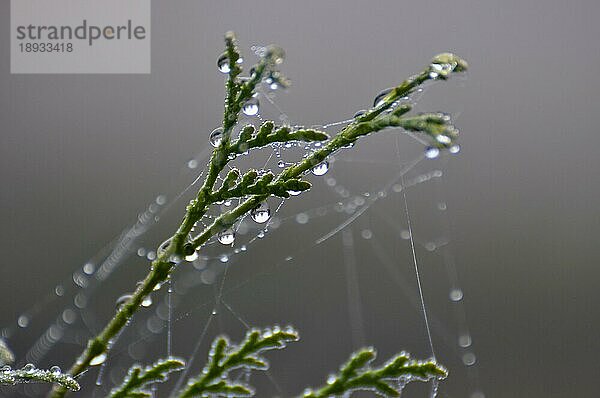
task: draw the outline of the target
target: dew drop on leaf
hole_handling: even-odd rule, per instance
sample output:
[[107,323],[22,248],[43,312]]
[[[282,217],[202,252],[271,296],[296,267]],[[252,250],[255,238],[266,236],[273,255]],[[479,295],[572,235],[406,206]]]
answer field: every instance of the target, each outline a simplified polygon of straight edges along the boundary
[[384,99],[392,90],[392,88],[388,88],[383,90],[375,97],[373,104],[373,107],[377,107],[383,104],[384,103]]
[[458,145],[454,145],[450,147],[449,150],[450,153],[455,154],[459,152],[460,152],[460,146]]
[[217,127],[219,128],[215,128],[210,134],[209,137],[209,141],[212,146],[215,147],[219,146],[221,142],[223,133],[223,129],[221,127]]
[[116,300],[115,305],[116,310],[119,311],[124,304],[130,299],[131,299],[132,295],[130,294],[126,294],[121,296]]
[[258,114],[259,110],[259,103],[258,99],[253,97],[254,98],[251,98],[243,104],[242,111],[243,113],[248,116],[254,116]]
[[443,144],[450,144],[451,142],[451,138],[447,136],[442,134],[443,135],[438,135],[436,138],[437,141]]
[[35,365],[28,363],[21,369],[24,371],[28,373],[31,373],[35,371],[36,369]]
[[100,365],[105,362],[107,357],[105,353],[103,353],[93,358],[90,362],[90,366],[95,366]]
[[219,57],[217,61],[217,66],[219,71],[226,74],[230,72],[229,60],[227,55],[228,54],[224,53],[219,56]]
[[251,217],[255,222],[259,223],[263,223],[267,222],[270,218],[271,216],[271,212],[268,203],[264,202],[263,202],[252,210],[251,213]]
[[151,306],[153,303],[152,297],[149,295],[142,300],[141,305],[141,306],[146,308]]
[[323,161],[323,162],[312,168],[312,173],[317,176],[321,176],[327,173],[328,169],[329,169],[329,165],[328,161]]
[[[222,73],[226,74],[230,72],[231,70],[229,63],[229,59],[227,53],[225,52],[219,56],[217,60],[217,64],[218,70]],[[240,57],[236,62],[237,64],[241,64],[244,60]]]
[[353,118],[357,118],[365,114],[366,112],[366,110],[360,110],[358,111],[354,114]]
[[194,251],[193,253],[186,256],[185,255],[185,260],[189,262],[191,262],[195,261],[198,257],[199,256],[197,251]]

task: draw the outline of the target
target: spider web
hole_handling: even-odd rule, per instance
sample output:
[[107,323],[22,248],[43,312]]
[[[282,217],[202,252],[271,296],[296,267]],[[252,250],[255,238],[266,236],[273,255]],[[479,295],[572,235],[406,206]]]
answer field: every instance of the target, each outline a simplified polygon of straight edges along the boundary
[[[422,386],[406,386],[406,393],[416,396],[430,395],[484,397],[478,384],[477,365],[451,243],[451,226],[445,201],[443,179],[448,156],[426,160],[420,139],[406,132],[389,131],[362,140],[356,150],[342,150],[328,158],[327,171],[314,172],[312,190],[302,194],[304,200],[269,198],[270,218],[261,224],[246,216],[233,227],[231,236],[211,238],[196,254],[180,265],[170,280],[152,295],[123,331],[111,343],[108,355],[95,360],[96,365],[79,378],[85,390],[100,398],[122,379],[133,362],[149,363],[168,355],[183,356],[189,365],[181,375],[158,387],[156,396],[167,396],[203,367],[211,340],[220,332],[239,339],[248,328],[289,322],[297,326],[303,336],[302,349],[326,353],[304,370],[294,359],[299,352],[290,347],[272,358],[273,368],[264,376],[241,371],[237,377],[252,381],[261,396],[291,396],[299,393],[306,384],[317,385],[353,351],[369,343],[379,348],[381,358],[404,349],[416,356],[437,358],[451,370],[450,379],[425,391]],[[69,362],[102,327],[111,314],[107,302],[119,301],[107,284],[121,283],[132,291],[132,281],[143,278],[148,262],[156,258],[156,248],[170,230],[162,224],[172,225],[202,182],[202,171],[214,148],[209,145],[185,163],[180,174],[187,182],[182,186],[177,182],[151,200],[133,223],[15,320],[0,330],[0,336],[10,342],[42,315],[53,311],[57,315],[41,335],[35,338],[17,365],[28,363],[70,366]],[[250,167],[278,171],[318,148],[320,144],[276,144],[231,162],[242,170]],[[294,125],[279,103],[282,90],[272,90],[266,85],[258,91],[259,113],[241,118],[240,126],[271,120]],[[202,218],[197,231],[210,224],[220,212],[237,206],[238,199],[222,203]],[[47,386],[32,384],[15,387],[10,394],[40,397]],[[351,122],[352,118],[311,126],[332,133]],[[306,320],[312,316],[323,324],[318,327]],[[371,156],[382,148],[392,148],[391,152]],[[435,225],[437,230],[424,230],[421,225]],[[381,292],[369,291],[371,286],[380,286]],[[421,92],[410,99],[416,103]],[[331,299],[331,305],[320,302]]]

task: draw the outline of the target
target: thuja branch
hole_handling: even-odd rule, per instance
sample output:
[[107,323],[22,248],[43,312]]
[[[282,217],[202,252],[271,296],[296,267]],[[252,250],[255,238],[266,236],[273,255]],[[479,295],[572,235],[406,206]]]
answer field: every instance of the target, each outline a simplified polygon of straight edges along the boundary
[[[187,380],[186,387],[171,393],[171,397],[184,398],[214,396],[225,396],[248,397],[256,395],[254,388],[240,378],[240,374],[256,371],[266,371],[269,367],[269,363],[264,357],[267,351],[285,348],[287,343],[297,341],[299,337],[298,332],[291,327],[281,328],[277,326],[271,328],[249,330],[241,343],[235,345],[225,336],[217,336],[213,342],[207,361],[200,374]],[[320,398],[346,396],[358,390],[368,390],[387,397],[398,397],[405,385],[413,381],[441,380],[447,376],[447,371],[433,360],[423,361],[412,360],[407,352],[396,355],[378,367],[371,366],[377,354],[373,348],[363,348],[353,354],[349,360],[341,366],[339,373],[328,376],[326,385],[316,390],[308,388],[303,393],[304,398]],[[183,364],[180,360],[169,358],[142,369],[138,364],[132,366],[122,384],[111,391],[110,398],[119,398],[150,397],[149,388],[156,383],[165,381],[169,373],[183,369]]]
[[199,376],[188,381],[187,385],[176,397],[185,398],[205,396],[254,396],[254,390],[250,386],[243,383],[233,381],[228,377],[231,371],[242,368],[249,370],[268,370],[268,361],[260,355],[265,351],[284,348],[288,342],[297,341],[299,337],[297,331],[290,327],[283,329],[277,327],[263,331],[255,329],[249,331],[244,339],[238,346],[231,344],[225,336],[219,336],[214,340],[207,363]]
[[309,388],[303,393],[303,398],[324,398],[341,396],[354,391],[361,390],[373,391],[384,397],[399,397],[404,384],[414,380],[427,381],[433,379],[444,379],[447,375],[447,371],[434,361],[420,361],[412,360],[408,354],[404,353],[397,355],[378,368],[374,368],[370,366],[376,357],[376,351],[371,348],[365,348],[353,354],[349,361],[341,367],[338,375],[330,375],[325,386],[315,390]]
[[169,358],[167,359],[158,361],[150,366],[143,368],[137,365],[132,366],[129,370],[121,385],[113,389],[108,398],[136,398],[151,397],[152,395],[148,388],[157,383],[167,381],[169,373],[175,372],[181,370],[185,367],[185,363],[181,359],[175,358]]
[[7,365],[0,367],[0,385],[13,385],[30,383],[34,382],[43,383],[53,383],[71,391],[79,391],[80,387],[75,378],[68,374],[63,373],[59,367],[55,366],[48,370],[40,369],[36,368],[33,364],[26,364],[23,368],[17,369],[13,369]]
[[[326,160],[329,155],[343,148],[352,146],[361,137],[391,127],[396,127],[423,134],[435,150],[453,148],[457,134],[447,115],[435,113],[410,116],[405,115],[413,108],[404,99],[426,81],[445,79],[455,72],[461,72],[467,69],[467,63],[455,55],[446,53],[436,56],[423,71],[382,94],[373,108],[358,116],[324,145],[302,160],[286,168],[278,175],[263,171],[250,170],[244,174],[234,169],[226,175],[222,186],[215,189],[216,182],[229,162],[245,152],[273,144],[294,141],[325,141],[328,137],[326,133],[309,129],[292,129],[286,126],[277,126],[268,120],[257,129],[249,126],[243,128],[237,139],[232,141],[232,132],[238,121],[241,110],[254,96],[258,85],[267,77],[276,76],[282,82],[287,81],[277,69],[284,56],[283,50],[274,46],[267,47],[259,62],[251,68],[251,76],[241,77],[240,55],[233,32],[225,35],[226,52],[220,57],[220,70],[228,72],[222,127],[216,131],[215,148],[211,157],[205,179],[195,198],[188,205],[183,219],[175,234],[162,245],[150,267],[150,271],[131,296],[118,310],[102,331],[92,339],[70,370],[70,374],[77,375],[89,368],[92,360],[99,355],[106,354],[111,341],[124,327],[155,287],[166,281],[182,258],[193,253],[210,239],[239,220],[242,216],[258,206],[270,196],[288,197],[291,191],[301,192],[310,188],[310,183],[301,179],[308,171]],[[240,198],[241,204],[231,210],[223,213],[195,237],[190,236],[194,227],[210,208],[223,199]],[[62,397],[66,392],[65,388],[57,387],[49,395],[55,398]]]

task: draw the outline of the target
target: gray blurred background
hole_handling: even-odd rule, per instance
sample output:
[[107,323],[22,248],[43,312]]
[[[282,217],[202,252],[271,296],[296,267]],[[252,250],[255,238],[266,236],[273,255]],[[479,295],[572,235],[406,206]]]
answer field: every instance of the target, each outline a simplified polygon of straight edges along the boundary
[[[283,69],[295,84],[275,100],[293,122],[311,125],[343,120],[369,105],[377,92],[420,70],[434,54],[448,50],[464,56],[472,66],[467,79],[437,84],[425,90],[416,110],[451,111],[461,132],[461,154],[421,163],[405,177],[409,179],[439,169],[445,175],[406,190],[437,356],[450,369],[451,377],[441,385],[441,397],[468,397],[478,389],[488,397],[597,397],[599,341],[598,249],[594,237],[600,233],[599,212],[598,107],[600,51],[600,4],[596,1],[403,1],[255,2],[154,1],[152,11],[152,73],[148,75],[11,75],[9,57],[9,0],[0,2],[0,128],[1,218],[0,327],[11,331],[7,340],[20,361],[74,296],[72,274],[135,221],[159,193],[172,198],[194,179],[196,170],[185,169],[186,162],[208,147],[207,134],[221,122],[224,77],[215,68],[225,30],[236,30],[248,64],[253,60],[250,45],[277,43],[289,54]],[[308,385],[319,385],[358,345],[375,345],[383,358],[404,349],[424,358],[430,355],[416,290],[408,242],[399,236],[406,225],[401,195],[391,191],[342,232],[319,246],[313,242],[349,217],[327,207],[326,214],[299,225],[295,216],[341,200],[322,178],[315,178],[315,187],[302,198],[287,202],[278,214],[282,226],[230,261],[223,298],[239,316],[223,308],[212,319],[194,369],[202,364],[208,340],[223,331],[238,339],[244,331],[240,318],[255,326],[292,323],[302,331],[303,341],[272,355],[272,377],[280,387],[258,375],[259,396],[292,396]],[[339,155],[328,174],[353,195],[381,190],[397,174],[400,166],[421,155],[422,147],[393,131],[374,137]],[[110,317],[115,299],[143,276],[147,262],[134,254],[92,297],[86,326],[79,320],[38,364],[68,367],[84,339]],[[173,331],[173,354],[188,357],[209,317],[216,287],[201,283],[177,301]],[[127,345],[140,337],[136,322],[123,335],[108,366],[103,388],[109,388],[131,362]],[[154,247],[174,228],[190,195],[184,195],[136,246]],[[165,333],[160,333],[135,355],[147,363],[165,354]],[[459,304],[448,301],[448,292],[453,287],[453,262],[465,297]],[[0,396],[37,395],[39,389],[1,389]],[[466,327],[471,331],[472,346],[464,350],[455,342]],[[34,313],[27,328],[16,327],[17,318],[26,311]],[[430,253],[422,243],[445,239],[449,244]],[[77,396],[90,396],[96,369],[81,379],[91,388]],[[410,385],[405,396],[425,396],[425,387]],[[477,356],[474,366],[461,363],[465,352]],[[57,284],[68,289],[63,298],[53,295]],[[250,240],[254,230],[238,238],[239,245]],[[223,265],[213,261],[219,280]],[[142,327],[152,308],[138,318]],[[265,117],[278,114],[264,105]],[[206,254],[215,257],[220,252],[212,247]],[[363,239],[364,230],[372,231],[372,239]]]

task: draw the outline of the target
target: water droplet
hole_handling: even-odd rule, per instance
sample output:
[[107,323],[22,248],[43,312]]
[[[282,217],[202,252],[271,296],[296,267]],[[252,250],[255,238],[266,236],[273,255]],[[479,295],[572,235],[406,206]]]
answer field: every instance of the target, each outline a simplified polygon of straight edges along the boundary
[[226,254],[222,254],[219,258],[220,262],[224,263],[228,262],[229,258]]
[[93,358],[90,362],[90,366],[95,366],[100,365],[106,361],[107,355],[104,353],[101,354]]
[[451,138],[445,135],[438,135],[436,138],[437,141],[443,144],[450,144],[451,142]]
[[151,306],[153,304],[153,300],[151,296],[149,295],[142,300],[141,306],[146,308]]
[[228,59],[227,53],[222,53],[224,54],[220,55],[217,61],[217,66],[219,71],[226,74],[229,73],[231,69],[229,65],[229,57]]
[[[219,56],[217,60],[217,64],[218,70],[222,73],[226,74],[230,72],[231,69],[229,63],[229,59],[226,52],[224,52]],[[243,63],[243,59],[241,57],[235,62],[239,64]]]
[[466,366],[470,366],[475,364],[476,360],[476,355],[470,352],[469,353],[465,353],[462,358],[463,362]]
[[355,118],[355,119],[363,115],[368,111],[365,110],[361,110],[357,111],[354,115],[353,118]]
[[463,297],[463,293],[461,289],[455,288],[450,291],[449,296],[450,300],[455,302],[460,301]]
[[22,328],[26,328],[29,324],[30,321],[28,316],[26,315],[22,315],[18,317],[17,322],[18,326]]
[[116,300],[115,305],[116,310],[119,311],[125,303],[131,299],[132,297],[132,295],[130,294],[126,294],[121,296]]
[[377,107],[383,104],[384,103],[384,99],[392,90],[392,88],[388,88],[383,90],[375,97],[373,104],[374,107]]
[[271,329],[270,328],[266,328],[263,332],[262,337],[265,338],[269,338],[273,336],[273,333]]
[[458,154],[456,153],[460,152],[460,147],[457,143],[456,145],[454,145],[449,148],[449,152],[453,154]]
[[75,312],[72,309],[68,308],[64,310],[62,314],[62,320],[67,324],[73,324],[75,321],[77,316]]
[[371,239],[373,235],[371,230],[367,229],[365,229],[361,231],[361,236],[365,239]]
[[194,251],[192,254],[185,256],[185,260],[189,262],[191,262],[195,261],[198,257],[199,256],[197,251]]
[[86,263],[83,267],[83,272],[88,275],[92,275],[95,269],[95,268],[94,264],[90,263]]
[[242,106],[242,111],[245,115],[250,116],[254,116],[258,114],[259,110],[259,102],[257,98],[251,98]]
[[442,63],[439,63],[435,62],[430,65],[430,70],[431,68],[429,75],[432,79],[439,77],[445,78],[454,70],[455,66],[454,64],[441,62]]
[[218,313],[219,312],[215,309],[213,309],[211,313],[213,315],[217,315]]
[[284,162],[280,160],[279,162],[278,160],[278,167],[283,168],[285,167],[285,162]]
[[62,372],[61,368],[58,366],[53,366],[50,368],[50,372],[56,375],[59,374],[63,373]]
[[292,334],[296,334],[296,330],[291,326],[290,327],[289,325],[285,327],[283,331],[285,332],[283,333]]
[[194,159],[192,159],[188,161],[187,166],[189,169],[193,169],[197,168],[198,164],[198,161]]
[[222,231],[218,234],[218,240],[221,244],[225,245],[229,245],[233,243],[235,239],[235,232],[231,229],[227,229]]
[[328,385],[334,384],[337,380],[336,376],[334,374],[330,374],[327,379],[327,384],[330,384]]
[[270,218],[271,216],[271,212],[269,206],[267,202],[263,202],[260,204],[251,211],[251,217],[255,222],[259,223],[263,223],[267,222]]
[[296,196],[300,194],[302,192],[300,191],[289,190],[288,193],[292,196]]
[[80,292],[74,297],[73,301],[76,307],[77,307],[81,309],[85,308],[87,305],[87,299],[86,295],[82,292]]
[[146,256],[147,259],[151,261],[155,260],[156,258],[156,253],[153,251],[149,251]]
[[427,147],[425,150],[425,156],[430,159],[433,159],[438,157],[440,153],[440,151],[438,148],[434,147]]
[[317,176],[321,176],[327,173],[327,172],[329,168],[329,162],[327,161],[323,161],[323,162],[312,168],[312,173]]
[[27,363],[22,369],[24,371],[28,373],[33,373],[36,369],[35,365],[31,363]]
[[221,127],[217,127],[219,128],[216,128],[211,132],[209,136],[209,140],[210,144],[214,147],[218,147],[220,145],[222,138],[223,133],[223,129]]
[[470,335],[468,334],[463,334],[459,336],[458,342],[459,346],[464,348],[468,347],[472,344],[472,340]]
[[260,239],[264,238],[265,234],[265,231],[264,230],[260,230],[257,234],[257,237]]
[[158,195],[155,200],[156,204],[161,205],[162,205],[166,204],[167,198],[165,195]]
[[304,224],[308,223],[309,219],[309,216],[305,213],[300,213],[296,215],[296,221],[300,224]]

